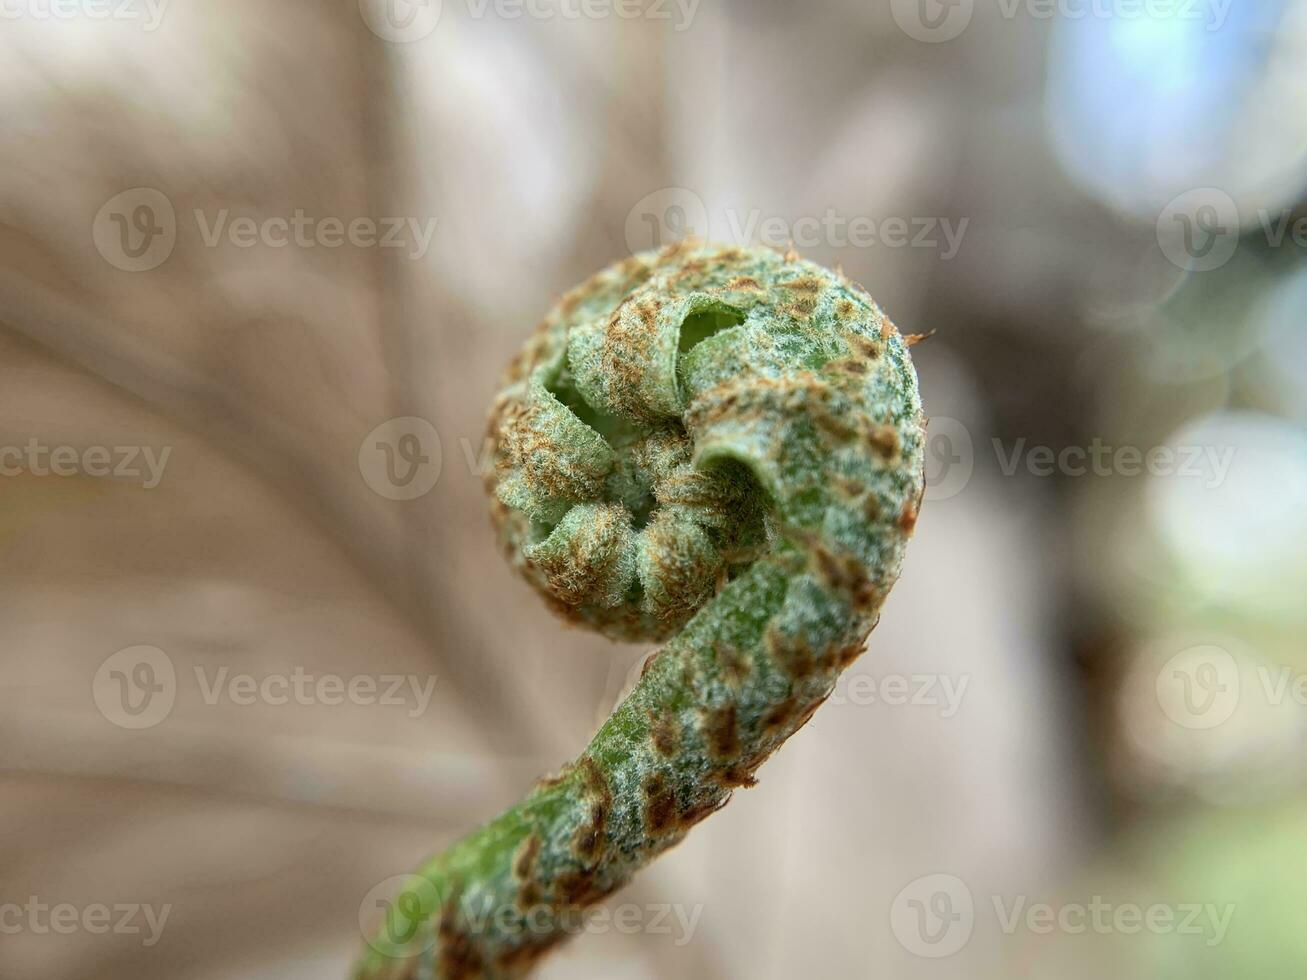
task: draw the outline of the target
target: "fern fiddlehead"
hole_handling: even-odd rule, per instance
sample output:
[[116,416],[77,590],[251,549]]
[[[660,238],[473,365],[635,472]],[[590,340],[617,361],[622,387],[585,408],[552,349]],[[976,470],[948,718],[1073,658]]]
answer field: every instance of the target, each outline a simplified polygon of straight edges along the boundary
[[356,969],[355,979],[521,977],[546,950],[568,936],[578,911],[601,900],[753,780],[756,769],[828,698],[840,671],[859,655],[897,574],[921,502],[924,423],[908,343],[863,290],[817,265],[767,250],[689,244],[632,257],[601,272],[562,299],[514,362],[490,418],[497,463],[491,482],[494,521],[509,558],[561,616],[619,639],[668,641],[646,664],[638,684],[576,761],[537,785],[523,801],[439,854],[419,870]]

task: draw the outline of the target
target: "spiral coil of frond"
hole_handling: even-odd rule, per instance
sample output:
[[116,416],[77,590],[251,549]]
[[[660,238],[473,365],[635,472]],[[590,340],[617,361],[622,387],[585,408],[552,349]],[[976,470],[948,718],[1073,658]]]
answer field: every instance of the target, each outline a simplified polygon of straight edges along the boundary
[[839,672],[860,653],[897,574],[921,502],[924,423],[908,344],[863,290],[817,265],[764,249],[683,245],[630,258],[598,274],[559,302],[513,364],[490,419],[498,466],[491,481],[495,522],[509,558],[561,616],[619,639],[669,640],[581,757],[514,807],[435,858],[416,875],[418,896],[404,913],[397,904],[356,977],[509,977],[521,975],[540,954],[569,934],[568,916],[604,898],[726,800],[829,696]]

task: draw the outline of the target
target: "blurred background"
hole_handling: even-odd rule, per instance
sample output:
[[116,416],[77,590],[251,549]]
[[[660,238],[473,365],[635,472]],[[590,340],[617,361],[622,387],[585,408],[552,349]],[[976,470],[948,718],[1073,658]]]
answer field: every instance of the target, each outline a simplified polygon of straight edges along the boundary
[[728,807],[606,905],[636,909],[623,928],[600,920],[540,970],[552,978],[1300,978],[1307,974],[1307,753],[1307,207],[1307,1],[1290,0],[351,0],[0,0],[0,976],[25,980],[342,977],[398,876],[575,756],[650,652],[562,628],[499,559],[485,513],[483,421],[503,366],[556,297],[613,259],[687,235],[795,248],[864,284],[906,333],[935,333],[914,349],[930,423],[927,506],[880,627],[829,703]]

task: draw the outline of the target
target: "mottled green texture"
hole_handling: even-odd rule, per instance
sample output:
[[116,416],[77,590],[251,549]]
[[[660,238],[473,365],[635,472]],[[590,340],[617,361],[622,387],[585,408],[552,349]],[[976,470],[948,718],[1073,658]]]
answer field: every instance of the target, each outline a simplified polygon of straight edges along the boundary
[[563,299],[514,363],[490,421],[497,454],[494,518],[509,558],[562,616],[620,639],[671,640],[648,661],[643,677],[578,760],[537,786],[524,801],[428,862],[406,912],[396,911],[355,975],[360,978],[521,976],[542,951],[574,931],[575,910],[597,902],[729,799],[732,789],[753,784],[754,771],[829,696],[839,672],[860,653],[898,571],[922,494],[923,418],[907,343],[863,290],[819,266],[762,249],[685,246],[633,257],[602,272]]

